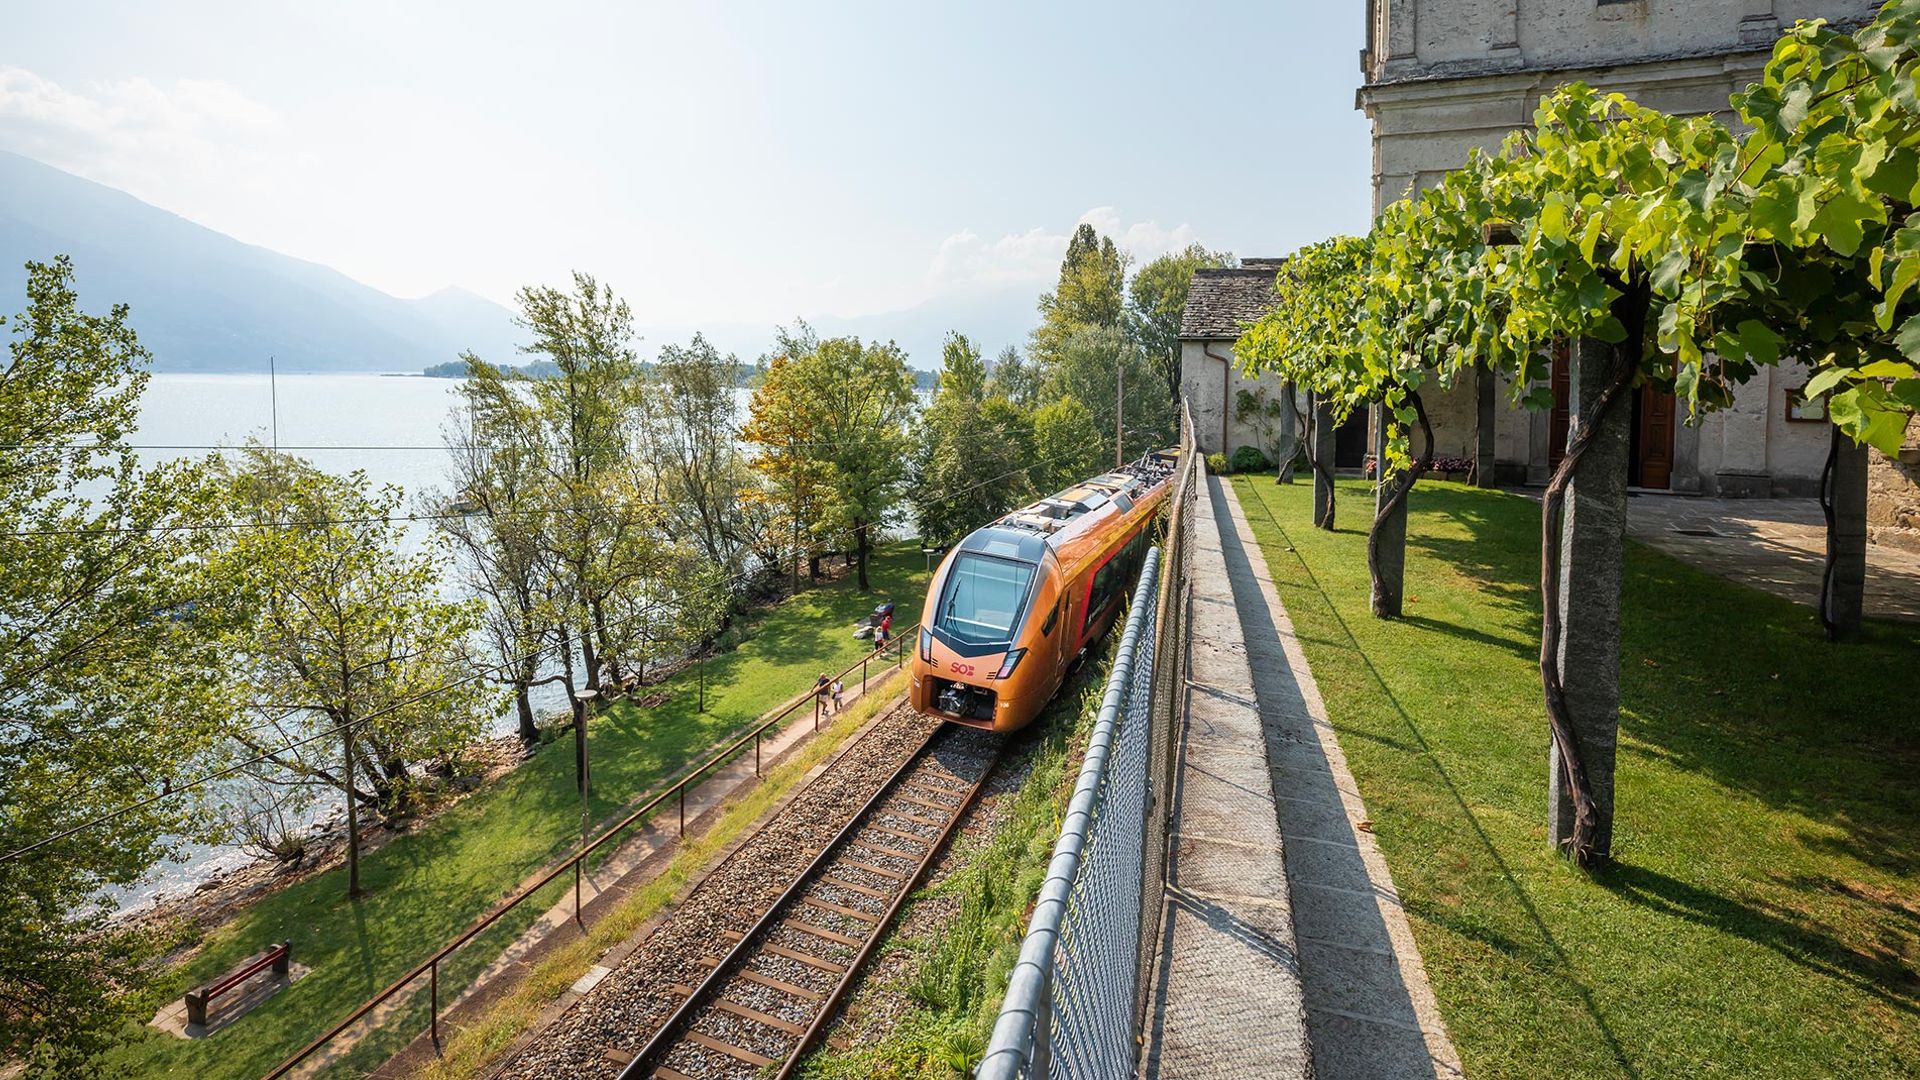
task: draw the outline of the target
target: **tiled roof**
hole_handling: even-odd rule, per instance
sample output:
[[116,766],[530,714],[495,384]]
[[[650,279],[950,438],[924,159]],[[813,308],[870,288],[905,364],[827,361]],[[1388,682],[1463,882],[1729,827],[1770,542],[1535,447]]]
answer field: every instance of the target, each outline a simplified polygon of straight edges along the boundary
[[1200,269],[1194,273],[1178,335],[1183,339],[1230,339],[1239,337],[1245,324],[1257,320],[1275,306],[1273,283],[1279,259],[1247,259],[1239,269]]

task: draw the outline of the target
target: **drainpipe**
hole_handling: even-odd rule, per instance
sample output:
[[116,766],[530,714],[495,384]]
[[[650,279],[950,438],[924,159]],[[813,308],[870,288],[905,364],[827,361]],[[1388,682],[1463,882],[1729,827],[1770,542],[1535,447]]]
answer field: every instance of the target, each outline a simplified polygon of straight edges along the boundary
[[1213,352],[1211,345],[1203,342],[1203,351],[1206,356],[1221,361],[1223,366],[1222,416],[1221,425],[1221,453],[1225,455],[1229,454],[1228,441],[1228,429],[1230,413],[1232,357],[1219,355]]

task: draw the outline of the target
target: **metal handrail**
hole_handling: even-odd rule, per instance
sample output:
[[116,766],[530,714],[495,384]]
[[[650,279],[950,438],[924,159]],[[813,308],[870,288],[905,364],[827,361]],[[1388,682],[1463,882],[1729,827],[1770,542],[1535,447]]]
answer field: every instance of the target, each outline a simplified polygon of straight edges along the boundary
[[[801,706],[814,701],[816,729],[820,718],[817,691],[811,688],[782,705],[754,728],[699,765],[558,864],[534,882],[486,913],[427,959],[357,1007],[351,1014],[276,1066],[262,1080],[278,1080],[423,975],[429,976],[431,1000],[430,1030],[436,1047],[439,1043],[439,1007],[438,966],[453,953],[566,873],[581,871],[586,859],[615,837],[659,809],[669,799],[678,798],[680,815],[679,834],[685,835],[685,792],[698,780],[742,751],[749,741],[754,745],[756,777],[760,775],[760,740],[767,731],[790,718]],[[895,667],[904,666],[906,635],[877,647],[834,677],[843,678],[860,669],[864,691],[869,663],[891,649],[896,654]],[[580,919],[580,902],[577,888],[575,894],[575,920]]]
[[1014,1080],[1023,1075],[1045,1076],[1049,999],[1054,953],[1067,912],[1067,904],[1093,824],[1094,805],[1116,737],[1145,623],[1156,606],[1161,551],[1157,546],[1148,552],[1082,765],[1031,919],[984,1057],[975,1075],[982,1080]]

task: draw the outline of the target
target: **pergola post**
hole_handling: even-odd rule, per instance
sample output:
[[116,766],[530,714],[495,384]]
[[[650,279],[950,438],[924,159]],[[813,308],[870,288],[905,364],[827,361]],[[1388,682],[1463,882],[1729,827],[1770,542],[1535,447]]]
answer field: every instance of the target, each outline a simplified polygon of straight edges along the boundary
[[1474,476],[1475,487],[1490,488],[1496,486],[1496,434],[1497,430],[1496,391],[1497,377],[1489,367],[1483,364],[1475,370],[1476,400],[1476,450]]
[[1867,542],[1868,448],[1842,433],[1834,448],[1834,470],[1829,493],[1834,516],[1829,538],[1833,560],[1832,579],[1827,594],[1827,620],[1836,638],[1860,629],[1863,613]]
[[[1589,782],[1595,806],[1594,856],[1605,860],[1610,850],[1618,721],[1621,644],[1620,620],[1631,410],[1619,401],[1599,424],[1567,486],[1559,542],[1560,575],[1555,597],[1561,627],[1556,656],[1575,745]],[[1589,414],[1598,400],[1617,380],[1619,364],[1626,362],[1612,345],[1593,339],[1581,339],[1573,347],[1569,375],[1570,442],[1593,424]],[[1555,745],[1550,752],[1549,832],[1555,847],[1564,846],[1574,835],[1574,805]]]
[[1333,514],[1334,493],[1331,479],[1335,465],[1336,432],[1332,407],[1317,394],[1309,392],[1309,400],[1313,418],[1311,436],[1313,443],[1312,461],[1316,464],[1314,479],[1313,522],[1316,527],[1328,528]]
[[1276,450],[1276,483],[1290,485],[1293,481],[1293,465],[1300,446],[1295,405],[1296,399],[1296,388],[1292,382],[1284,382],[1280,392],[1280,403],[1281,407],[1278,444]]
[[1395,485],[1389,481],[1387,470],[1387,431],[1389,415],[1382,404],[1373,408],[1376,497],[1376,519],[1373,527],[1376,575],[1372,584],[1372,611],[1380,618],[1396,618],[1401,615],[1404,592],[1405,545],[1407,525],[1407,500],[1401,500],[1384,516],[1379,515],[1388,508]]

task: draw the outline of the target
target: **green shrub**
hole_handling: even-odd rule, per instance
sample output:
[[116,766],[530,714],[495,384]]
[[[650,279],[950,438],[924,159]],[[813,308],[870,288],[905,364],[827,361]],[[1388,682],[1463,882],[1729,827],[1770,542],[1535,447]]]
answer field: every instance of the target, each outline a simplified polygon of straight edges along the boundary
[[1205,464],[1208,472],[1217,475],[1228,475],[1232,471],[1225,455],[1220,453],[1206,455]]
[[1258,447],[1244,445],[1235,450],[1231,460],[1231,467],[1234,472],[1262,472],[1272,467],[1272,462]]

